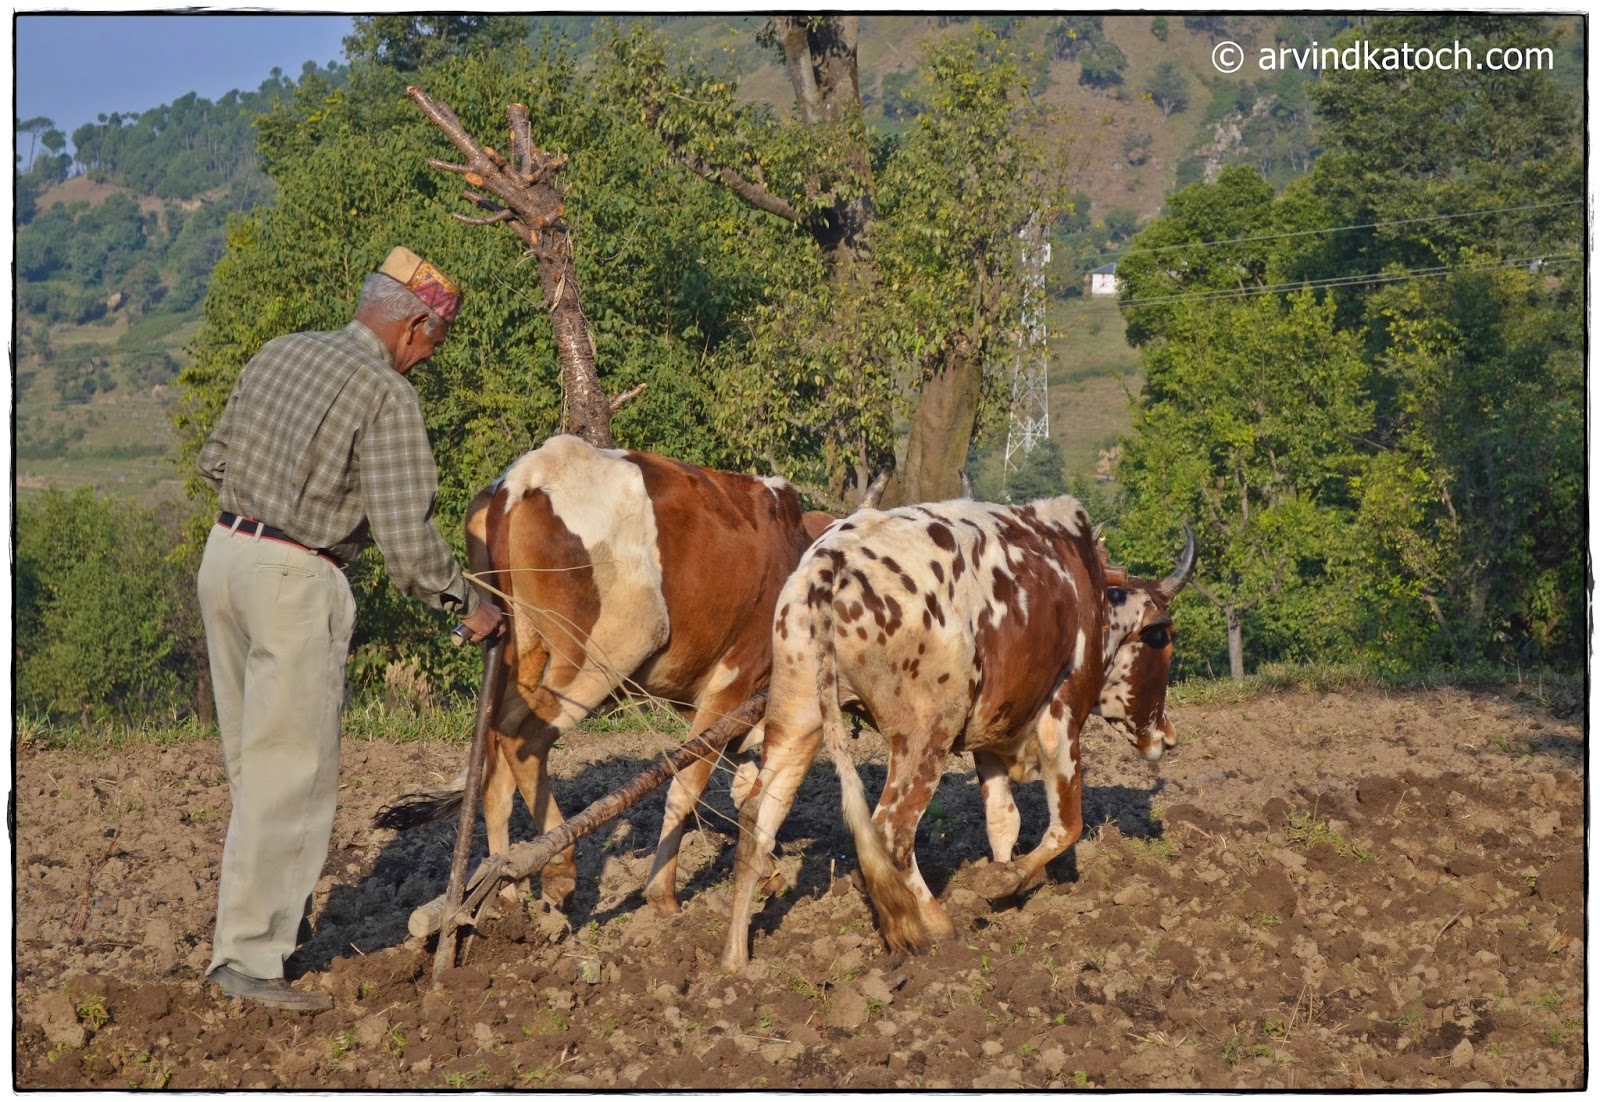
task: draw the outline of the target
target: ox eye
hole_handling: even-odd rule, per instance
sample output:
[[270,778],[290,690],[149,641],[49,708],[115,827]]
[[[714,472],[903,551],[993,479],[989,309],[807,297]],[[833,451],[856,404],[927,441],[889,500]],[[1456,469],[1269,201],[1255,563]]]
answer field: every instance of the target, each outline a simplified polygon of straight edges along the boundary
[[1125,604],[1128,596],[1127,591],[1119,587],[1112,586],[1107,589],[1107,598],[1111,605],[1115,607],[1120,607]]
[[1142,642],[1153,648],[1161,648],[1167,646],[1171,640],[1170,630],[1164,625],[1157,625],[1146,629],[1141,635]]

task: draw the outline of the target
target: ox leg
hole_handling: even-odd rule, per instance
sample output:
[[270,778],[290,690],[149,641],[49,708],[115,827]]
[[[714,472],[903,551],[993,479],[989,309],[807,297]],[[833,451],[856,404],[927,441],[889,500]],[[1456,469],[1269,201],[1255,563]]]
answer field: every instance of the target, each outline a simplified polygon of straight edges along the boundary
[[[534,823],[541,834],[554,830],[565,821],[555,800],[547,766],[547,755],[560,733],[556,728],[546,728],[537,740],[532,756],[534,778],[532,798],[528,794],[527,785],[518,780]],[[548,862],[540,872],[541,895],[557,908],[564,911],[569,905],[577,884],[577,867],[574,846],[569,846]]]
[[1039,845],[1016,863],[1016,879],[1013,894],[1029,890],[1043,881],[1045,866],[1075,843],[1083,832],[1082,802],[1083,782],[1080,751],[1080,734],[1083,717],[1052,716],[1048,708],[1037,729],[1041,773],[1047,797],[1051,821]]
[[799,787],[822,744],[821,726],[812,726],[804,735],[794,735],[773,723],[769,715],[761,770],[740,814],[740,839],[735,860],[735,884],[727,944],[721,961],[728,970],[740,970],[749,961],[749,931],[758,884],[772,859],[777,832],[786,818]]
[[984,803],[987,833],[991,848],[992,861],[997,865],[1009,863],[1020,831],[1020,814],[1014,801],[1008,769],[1003,760],[991,752],[979,750],[974,752],[974,761]]
[[[516,787],[515,777],[505,756],[503,743],[496,731],[492,736],[492,745],[486,758],[482,808],[490,854],[505,853],[510,847],[509,827]],[[515,884],[509,884],[502,888],[500,897],[515,903],[526,888],[526,880]]]
[[[542,687],[531,694],[536,702],[530,706],[525,686],[516,686],[509,690],[502,702],[501,721],[503,732],[496,740],[500,750],[498,765],[504,765],[504,773],[514,780],[538,830],[544,833],[556,828],[564,821],[551,789],[546,761],[548,752],[566,728],[558,701]],[[575,847],[567,847],[540,870],[541,894],[553,905],[564,910],[575,890],[577,879]],[[491,837],[491,853],[506,851],[493,848],[497,844],[509,849],[509,798],[504,803],[504,820]],[[497,775],[496,784],[508,783]]]
[[[937,786],[937,776],[929,780],[923,768],[916,771],[919,775],[907,776],[907,754],[895,754],[891,749],[890,763],[883,791],[874,814],[874,821],[884,838],[893,861],[903,881],[917,899],[924,926],[932,941],[954,933],[954,926],[920,874],[915,851],[916,831]],[[940,753],[926,761],[942,762],[944,755]],[[913,947],[920,952],[926,945]]]
[[736,758],[733,775],[730,781],[730,796],[736,809],[741,809],[752,792],[759,769],[759,762],[747,755],[758,754],[763,745],[765,722],[756,725],[743,737],[730,743],[724,755],[732,762]]
[[[689,819],[693,816],[708,783],[715,763],[714,759],[703,759],[677,772],[667,794],[663,822],[652,868],[645,885],[644,894],[649,905],[662,916],[674,916],[681,909],[676,898],[677,867],[682,841]],[[697,712],[691,726],[691,737],[697,737],[712,726],[723,715],[750,697],[749,686],[741,686],[733,691],[721,693],[704,703]],[[743,739],[737,739],[727,745],[724,754],[730,762],[740,751]]]

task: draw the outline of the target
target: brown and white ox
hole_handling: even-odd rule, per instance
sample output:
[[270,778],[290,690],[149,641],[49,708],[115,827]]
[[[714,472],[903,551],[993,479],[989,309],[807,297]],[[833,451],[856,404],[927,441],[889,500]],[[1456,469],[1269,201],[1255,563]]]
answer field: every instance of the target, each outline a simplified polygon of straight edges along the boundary
[[[825,514],[803,514],[796,491],[782,479],[722,473],[646,452],[598,449],[574,436],[556,436],[522,457],[474,500],[466,520],[470,569],[503,594],[512,635],[504,649],[507,670],[485,768],[483,811],[491,854],[507,851],[514,790],[520,792],[539,830],[546,833],[564,821],[549,786],[546,759],[551,746],[610,696],[635,692],[671,701],[697,735],[766,685],[771,665],[771,625],[778,592],[815,534],[835,518]],[[677,859],[684,828],[714,768],[709,759],[678,773],[670,786],[660,840],[644,894],[655,910],[674,913]],[[448,789],[405,797],[401,815],[379,818],[379,826],[406,826],[442,818],[459,804],[465,773]],[[571,847],[543,868],[540,885],[546,898],[564,908],[576,887],[576,865]],[[730,761],[742,750],[739,738],[724,750]]]
[[[1161,582],[1145,582],[1104,564],[1082,505],[1068,496],[1017,506],[957,501],[856,514],[833,527],[814,544],[782,590],[774,623],[773,660],[760,773],[741,811],[735,894],[723,964],[736,969],[748,961],[748,937],[757,884],[803,776],[826,741],[840,778],[844,811],[884,937],[892,949],[920,951],[953,928],[916,867],[914,836],[951,752],[973,751],[983,786],[992,852],[997,862],[1009,862],[1019,824],[1007,773],[1024,780],[1036,767],[1044,781],[1052,820],[1038,847],[1008,866],[993,896],[1015,894],[1042,881],[1045,865],[1072,845],[1083,831],[1080,731],[1093,711],[1124,727],[1137,752],[1153,762],[1176,737],[1164,709],[1173,635],[1167,606],[1193,573],[1192,533],[1173,573]],[[860,778],[847,751],[841,707],[864,709],[890,746],[889,772],[875,813],[869,813]]]

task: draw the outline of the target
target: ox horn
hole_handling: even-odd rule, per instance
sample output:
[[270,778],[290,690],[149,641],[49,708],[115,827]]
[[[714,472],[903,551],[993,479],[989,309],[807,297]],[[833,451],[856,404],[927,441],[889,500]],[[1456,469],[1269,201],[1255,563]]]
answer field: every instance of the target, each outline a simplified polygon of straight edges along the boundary
[[960,498],[969,500],[973,498],[973,488],[972,483],[966,468],[961,468],[958,473],[960,488]]
[[858,509],[877,509],[893,468],[885,468],[870,483],[857,506]]
[[1173,572],[1158,585],[1159,591],[1170,601],[1192,578],[1196,564],[1196,543],[1194,534],[1189,525],[1184,524],[1186,541]]

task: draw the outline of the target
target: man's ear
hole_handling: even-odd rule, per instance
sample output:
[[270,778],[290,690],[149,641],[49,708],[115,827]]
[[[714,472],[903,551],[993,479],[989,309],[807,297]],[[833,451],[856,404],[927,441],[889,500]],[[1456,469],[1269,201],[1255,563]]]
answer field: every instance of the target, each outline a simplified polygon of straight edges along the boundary
[[427,313],[420,313],[407,319],[404,330],[404,339],[407,344],[411,343],[424,333],[429,317]]

